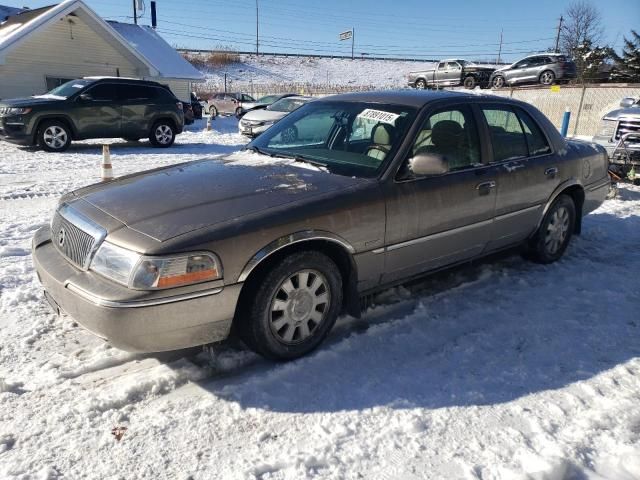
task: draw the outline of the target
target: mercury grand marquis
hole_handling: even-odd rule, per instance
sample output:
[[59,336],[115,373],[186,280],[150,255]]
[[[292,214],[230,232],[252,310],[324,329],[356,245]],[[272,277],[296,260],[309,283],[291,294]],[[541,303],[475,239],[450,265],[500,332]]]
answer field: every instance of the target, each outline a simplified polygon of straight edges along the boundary
[[68,313],[87,329],[123,350],[145,352],[178,349],[222,340],[234,333],[259,354],[276,359],[292,359],[310,352],[322,342],[341,313],[360,315],[361,298],[374,291],[500,250],[521,246],[526,258],[543,263],[553,263],[563,255],[573,234],[580,234],[583,216],[597,208],[605,199],[609,188],[606,151],[598,145],[564,139],[547,118],[530,105],[510,99],[464,93],[403,91],[345,94],[310,102],[281,120],[240,151],[227,157],[183,163],[123,177],[63,195],[50,225],[39,229],[33,239],[33,260],[46,296],[56,310]]

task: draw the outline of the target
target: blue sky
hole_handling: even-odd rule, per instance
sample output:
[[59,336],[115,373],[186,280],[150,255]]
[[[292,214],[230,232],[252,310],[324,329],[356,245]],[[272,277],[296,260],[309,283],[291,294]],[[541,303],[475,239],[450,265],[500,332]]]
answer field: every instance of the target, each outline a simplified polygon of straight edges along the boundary
[[[503,33],[502,59],[514,60],[526,54],[546,49],[554,44],[558,19],[570,0],[539,0],[521,1],[499,0],[459,0],[455,2],[420,0],[324,0],[320,2],[305,0],[258,0],[260,13],[260,51],[273,52],[351,54],[351,41],[339,42],[338,33],[355,28],[355,54],[425,58],[456,57],[475,59],[494,59],[497,55],[501,29]],[[256,0],[157,0],[159,31],[172,45],[188,48],[210,48],[227,47],[238,50],[255,50]],[[593,2],[601,11],[605,28],[604,42],[621,49],[623,34],[628,36],[631,28],[640,29],[640,0],[609,0]],[[132,0],[84,0],[103,17],[121,21],[132,21]],[[12,6],[28,6],[33,8],[50,4],[52,0],[0,0],[4,4]],[[150,0],[144,0],[147,7],[140,23],[150,24]]]

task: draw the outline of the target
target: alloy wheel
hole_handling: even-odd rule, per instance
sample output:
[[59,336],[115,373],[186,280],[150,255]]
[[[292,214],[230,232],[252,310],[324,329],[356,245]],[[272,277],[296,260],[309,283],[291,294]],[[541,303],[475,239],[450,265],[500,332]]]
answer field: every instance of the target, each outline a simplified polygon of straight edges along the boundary
[[166,145],[171,141],[172,137],[172,129],[168,125],[162,124],[157,127],[155,133],[155,137],[159,144]]
[[565,207],[559,207],[552,215],[549,221],[545,237],[545,248],[550,255],[554,255],[561,248],[567,237],[569,231],[570,215],[568,211]]
[[549,72],[544,72],[541,77],[541,83],[543,83],[545,85],[549,85],[553,82],[554,78],[554,77],[553,73]]
[[294,273],[283,281],[276,291],[271,303],[269,323],[272,334],[282,343],[291,345],[301,343],[314,334],[318,327],[326,318],[330,307],[331,297],[328,281],[318,270],[306,269]]
[[44,141],[47,146],[52,149],[56,150],[60,149],[67,143],[68,137],[67,132],[62,128],[56,125],[51,125],[44,130],[43,137]]
[[501,88],[503,87],[505,82],[503,77],[499,76],[498,76],[494,78],[493,83],[493,87],[496,88]]

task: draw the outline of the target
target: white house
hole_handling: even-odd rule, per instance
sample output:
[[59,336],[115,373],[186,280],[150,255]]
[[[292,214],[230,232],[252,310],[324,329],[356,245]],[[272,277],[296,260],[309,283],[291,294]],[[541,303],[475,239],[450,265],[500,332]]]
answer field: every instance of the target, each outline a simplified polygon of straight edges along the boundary
[[66,81],[87,76],[119,76],[153,80],[168,85],[180,100],[189,100],[192,82],[204,81],[204,76],[181,56],[150,27],[103,20],[81,0],[67,0],[59,4],[37,9],[14,12],[0,25],[0,98],[20,97],[43,93]]

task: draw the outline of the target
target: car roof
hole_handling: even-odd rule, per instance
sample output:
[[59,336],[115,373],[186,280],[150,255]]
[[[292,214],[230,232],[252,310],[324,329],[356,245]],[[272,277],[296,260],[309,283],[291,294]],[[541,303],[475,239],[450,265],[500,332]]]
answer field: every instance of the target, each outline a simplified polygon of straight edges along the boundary
[[353,102],[364,102],[403,105],[420,108],[429,103],[437,100],[446,99],[466,99],[479,96],[498,99],[504,98],[490,95],[480,95],[459,91],[439,90],[435,91],[421,90],[406,90],[393,90],[377,91],[359,92],[335,95],[323,98],[322,100],[331,100]]

